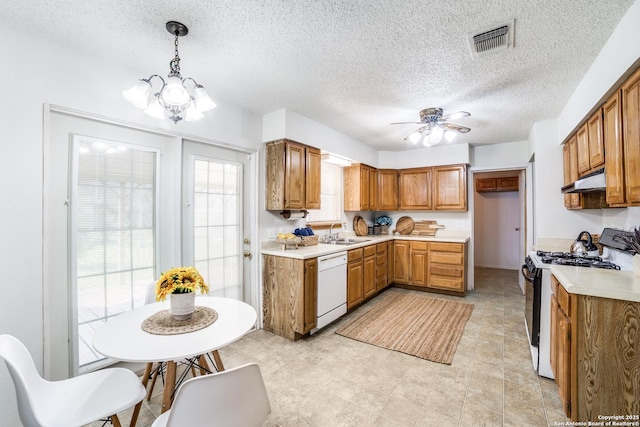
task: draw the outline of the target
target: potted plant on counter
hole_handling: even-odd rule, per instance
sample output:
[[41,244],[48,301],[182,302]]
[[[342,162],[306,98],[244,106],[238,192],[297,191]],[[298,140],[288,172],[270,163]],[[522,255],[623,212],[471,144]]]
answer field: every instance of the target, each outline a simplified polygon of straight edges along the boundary
[[195,294],[198,289],[203,294],[208,293],[209,288],[195,267],[177,267],[164,272],[156,283],[156,301],[165,301],[168,295],[170,298],[170,311],[175,320],[186,320],[190,318],[195,310]]

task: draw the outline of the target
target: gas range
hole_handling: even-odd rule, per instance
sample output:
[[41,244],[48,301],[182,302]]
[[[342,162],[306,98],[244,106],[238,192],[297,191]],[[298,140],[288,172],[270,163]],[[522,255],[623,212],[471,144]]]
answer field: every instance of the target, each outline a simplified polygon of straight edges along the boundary
[[600,256],[585,256],[573,254],[566,252],[552,252],[542,251],[538,250],[536,254],[544,264],[550,264],[574,266],[606,269],[615,270],[621,270],[620,266],[612,262],[603,260]]

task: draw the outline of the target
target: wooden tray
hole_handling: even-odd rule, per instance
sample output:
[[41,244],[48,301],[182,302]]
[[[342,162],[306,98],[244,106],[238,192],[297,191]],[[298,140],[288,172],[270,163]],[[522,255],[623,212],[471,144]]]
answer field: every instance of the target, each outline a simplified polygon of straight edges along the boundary
[[396,224],[396,229],[393,230],[393,234],[397,232],[404,235],[410,234],[414,230],[415,224],[412,218],[406,216],[402,216],[404,217],[399,218]]
[[419,221],[415,222],[414,230],[410,233],[413,235],[430,236],[435,236],[437,229],[444,229],[444,225],[437,224],[437,221],[431,220],[423,220]]
[[368,234],[368,227],[364,218],[358,215],[354,219],[353,225],[354,231],[357,236],[363,236]]

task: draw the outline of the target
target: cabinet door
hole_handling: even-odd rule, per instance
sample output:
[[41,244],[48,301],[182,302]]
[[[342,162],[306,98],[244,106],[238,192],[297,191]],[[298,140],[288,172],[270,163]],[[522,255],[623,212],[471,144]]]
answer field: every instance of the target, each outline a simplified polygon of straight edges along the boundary
[[304,261],[304,312],[303,316],[304,320],[304,333],[308,332],[317,326],[317,258],[309,259]]
[[437,166],[433,167],[433,208],[436,210],[444,210],[467,211],[467,182],[466,165],[451,165],[449,166]]
[[559,336],[557,332],[559,328],[558,321],[557,311],[559,307],[557,300],[554,294],[551,295],[550,320],[550,362],[551,368],[555,378],[558,378],[557,363],[557,347],[558,349],[557,341]]
[[475,181],[475,188],[476,192],[490,192],[497,191],[497,178],[477,178]]
[[559,394],[567,417],[571,418],[571,407],[570,403],[571,399],[571,323],[569,319],[563,311],[558,309],[557,313],[558,335],[557,340],[557,371],[556,382],[558,386]]
[[[577,138],[575,135],[568,141],[569,147],[570,173],[570,183],[575,182],[579,178],[578,165],[578,155]],[[571,193],[570,196],[570,209],[581,209],[581,195],[577,193]]]
[[357,261],[349,262],[347,268],[347,308],[349,309],[361,303],[363,299],[363,263],[361,259]]
[[[571,172],[570,153],[569,144],[565,143],[563,146],[563,166],[564,176],[563,187],[571,183]],[[564,194],[564,207],[568,209],[571,208],[571,194]]]
[[306,192],[305,196],[306,200],[306,209],[321,209],[321,203],[320,199],[321,189],[321,151],[318,149],[310,147],[306,147],[306,174],[305,178],[306,184]]
[[369,168],[369,182],[368,186],[369,194],[369,203],[368,210],[377,210],[378,203],[377,199],[378,193],[378,174],[377,169],[373,168]]
[[432,210],[432,197],[431,168],[414,168],[401,170],[399,174],[400,210]]
[[497,179],[498,183],[497,188],[498,186],[498,191],[519,191],[519,179],[516,175],[515,177],[501,177]]
[[285,150],[285,192],[284,209],[305,209],[305,194],[306,190],[305,177],[305,170],[306,154],[304,145],[291,142],[287,142]]
[[376,255],[365,257],[363,265],[363,298],[367,298],[373,295],[376,291],[377,274]]
[[378,169],[378,187],[377,210],[398,210],[398,171],[393,169]]
[[410,247],[410,276],[409,285],[416,286],[426,287],[428,282],[427,278],[428,256],[427,243],[423,242],[411,242]]
[[618,91],[610,97],[603,107],[603,137],[606,155],[605,160],[606,165],[605,169],[606,179],[606,200],[608,204],[615,205],[622,205],[626,203],[625,186],[624,155],[624,150],[622,136],[622,125],[621,112],[620,91]]
[[394,282],[401,284],[409,284],[410,270],[409,272],[410,258],[410,241],[394,241]]
[[598,109],[587,123],[588,131],[589,161],[590,169],[593,169],[603,165],[605,161],[605,154],[603,138],[603,133],[602,110]]
[[623,135],[625,170],[625,181],[627,202],[634,205],[640,205],[640,100],[640,68],[626,81],[622,87],[622,111]]
[[371,169],[367,166],[363,165],[360,165],[360,182],[359,186],[360,192],[360,210],[370,210],[370,173]]
[[393,241],[388,241],[387,244],[387,285],[393,283],[395,275],[395,247]]
[[587,124],[584,124],[577,132],[576,136],[577,138],[577,166],[579,175],[581,175],[590,169],[589,157],[590,159],[589,149],[589,145]]

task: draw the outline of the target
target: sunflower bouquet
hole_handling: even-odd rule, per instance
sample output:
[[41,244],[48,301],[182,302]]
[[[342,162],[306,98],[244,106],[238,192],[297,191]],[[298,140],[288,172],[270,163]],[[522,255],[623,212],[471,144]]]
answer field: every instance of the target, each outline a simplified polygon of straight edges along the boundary
[[204,280],[195,267],[177,267],[164,272],[156,283],[155,290],[157,301],[164,301],[168,295],[175,293],[187,293],[194,292],[199,289],[202,294],[208,293],[209,289]]

